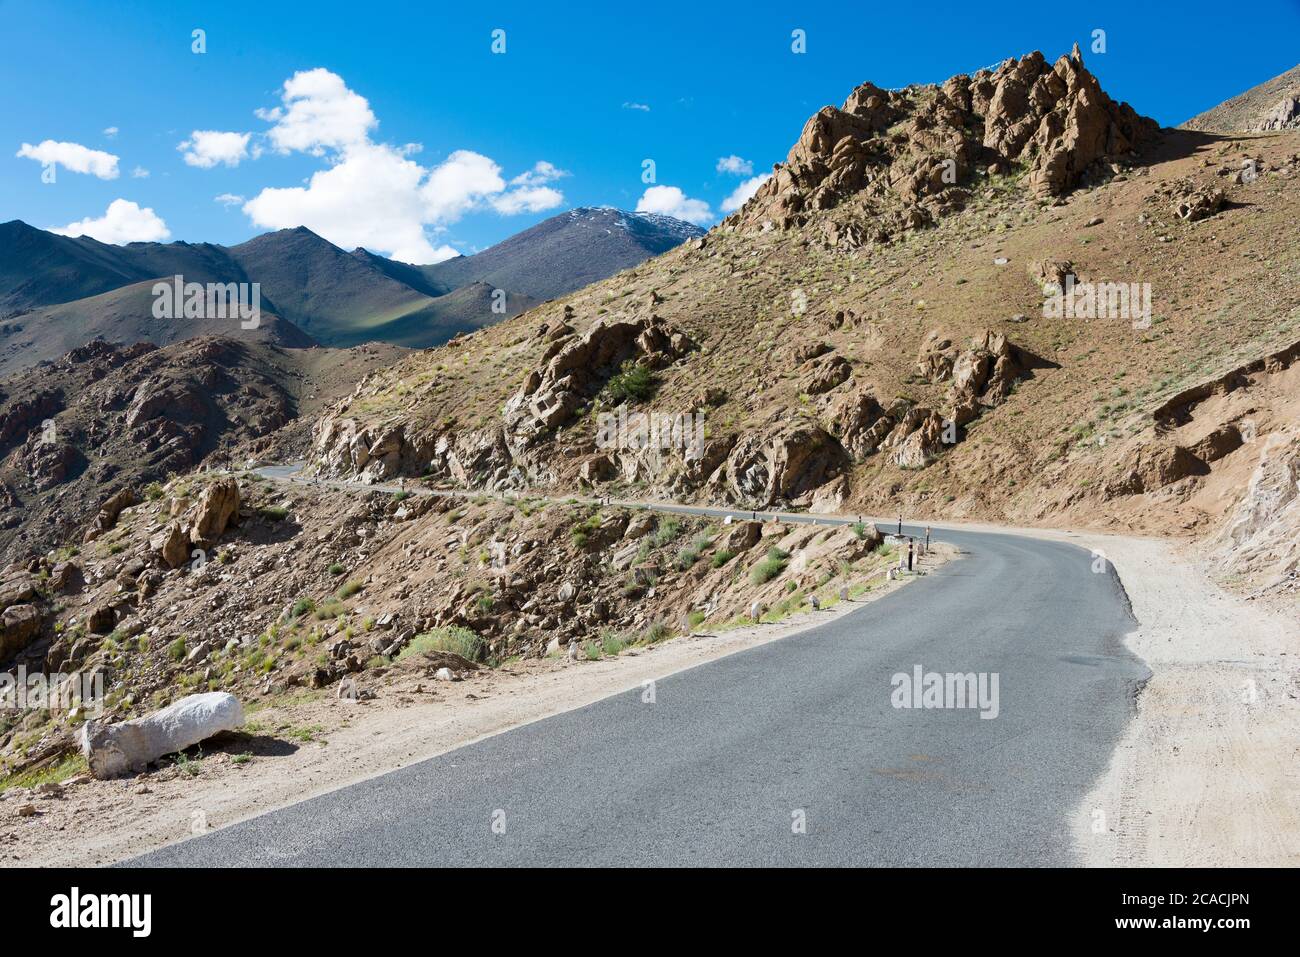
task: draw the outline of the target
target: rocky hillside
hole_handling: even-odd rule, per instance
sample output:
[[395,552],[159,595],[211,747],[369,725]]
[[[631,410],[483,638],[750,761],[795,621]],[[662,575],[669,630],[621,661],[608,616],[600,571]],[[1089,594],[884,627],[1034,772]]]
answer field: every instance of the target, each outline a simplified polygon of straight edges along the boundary
[[0,560],[10,561],[67,541],[104,507],[111,517],[124,501],[139,500],[147,486],[190,471],[214,456],[219,460],[272,452],[278,457],[304,451],[293,424],[299,414],[311,415],[351,386],[354,377],[393,360],[399,351],[387,346],[348,351],[291,349],[208,336],[161,348],[146,342],[121,347],[97,339],[51,363],[0,384]]
[[[391,670],[452,676],[525,658],[560,657],[595,659],[702,627],[723,628],[753,619],[779,620],[814,599],[824,607],[881,587],[895,554],[874,528],[720,522],[525,498],[507,501],[288,486],[245,473],[237,478],[198,473],[157,486],[140,499],[115,499],[93,523],[83,541],[8,568],[0,579],[0,655],[31,670],[100,675],[106,688],[106,717],[114,721],[145,713],[196,690],[229,690],[246,700],[329,686],[364,671],[369,684]],[[56,765],[72,752],[81,713],[5,710],[0,716],[0,769],[31,775]]]
[[1217,133],[1263,132],[1300,129],[1300,64],[1284,73],[1241,94],[1185,122],[1180,128],[1189,130]]
[[[1256,459],[1265,432],[1222,454],[1198,443],[1225,423],[1195,416],[1195,429],[1171,434],[1156,412],[1179,397],[1300,341],[1300,246],[1290,225],[1299,209],[1300,142],[1291,134],[1211,141],[1196,133],[1164,130],[1105,96],[1077,53],[1049,64],[1038,53],[940,86],[889,92],[864,84],[840,110],[826,108],[810,121],[787,162],[745,208],[707,236],[611,279],[373,375],[319,420],[313,463],[321,475],[405,476],[488,489],[598,487],[616,495],[1015,521],[1208,534],[1220,525],[1246,486],[1241,476],[1221,490],[1208,479]],[[602,441],[601,422],[637,414],[703,417],[701,443]],[[1102,309],[1063,309],[1063,288],[1102,296]]]

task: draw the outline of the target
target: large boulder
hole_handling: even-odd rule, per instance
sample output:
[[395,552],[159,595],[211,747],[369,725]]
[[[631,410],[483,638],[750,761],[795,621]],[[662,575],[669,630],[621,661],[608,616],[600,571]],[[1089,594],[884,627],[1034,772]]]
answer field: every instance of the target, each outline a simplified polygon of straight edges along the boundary
[[158,552],[167,565],[172,568],[177,568],[184,564],[190,557],[190,540],[185,530],[179,522],[173,521],[167,525],[165,529],[152,537],[150,541],[150,546],[153,551]]
[[144,770],[148,764],[166,755],[183,750],[224,731],[233,731],[244,723],[242,707],[235,695],[224,692],[209,692],[188,696],[151,715],[115,724],[108,724],[94,720],[88,721],[80,733],[79,742],[93,776],[101,780]]
[[237,481],[233,478],[225,478],[214,482],[204,489],[197,506],[195,518],[190,530],[191,543],[202,545],[215,543],[228,526],[237,519],[240,505],[240,495]]
[[5,608],[0,619],[0,659],[6,660],[26,648],[42,632],[43,616],[36,604],[20,603]]

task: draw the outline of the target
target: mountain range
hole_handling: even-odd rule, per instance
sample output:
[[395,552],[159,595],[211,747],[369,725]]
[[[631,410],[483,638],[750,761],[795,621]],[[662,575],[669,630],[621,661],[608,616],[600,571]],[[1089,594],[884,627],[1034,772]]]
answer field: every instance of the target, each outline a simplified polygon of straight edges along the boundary
[[[426,266],[396,262],[361,248],[348,253],[304,227],[267,233],[235,246],[185,242],[108,245],[87,237],[60,236],[16,220],[0,225],[0,373],[9,374],[44,360],[52,360],[96,337],[123,344],[145,339],[161,346],[202,334],[230,335],[287,346],[347,346],[369,340],[419,348],[438,344],[635,265],[703,232],[697,227],[668,217],[602,208],[579,208],[547,220],[481,252]],[[195,319],[157,320],[152,315],[153,283],[179,274],[188,282],[260,283],[263,322],[256,330],[242,330],[230,320]]]

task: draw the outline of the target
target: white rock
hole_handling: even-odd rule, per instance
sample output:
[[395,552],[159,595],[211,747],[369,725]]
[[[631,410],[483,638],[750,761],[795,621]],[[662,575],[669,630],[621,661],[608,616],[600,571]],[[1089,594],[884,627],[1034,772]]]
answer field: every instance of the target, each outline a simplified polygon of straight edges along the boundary
[[454,674],[448,667],[442,667],[437,670],[434,676],[435,680],[446,681],[454,681]]
[[107,725],[91,720],[84,725],[79,737],[82,752],[86,757],[92,774],[99,779],[117,777],[129,772],[143,770],[147,764],[165,755],[183,750],[222,731],[233,730],[244,724],[242,706],[235,696],[226,692],[210,692],[188,696],[153,714],[117,724]]

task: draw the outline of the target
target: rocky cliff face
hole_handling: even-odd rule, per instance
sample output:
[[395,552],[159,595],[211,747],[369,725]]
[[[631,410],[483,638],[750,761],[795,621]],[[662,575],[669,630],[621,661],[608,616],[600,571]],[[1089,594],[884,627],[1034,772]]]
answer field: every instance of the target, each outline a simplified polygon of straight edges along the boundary
[[846,216],[831,218],[824,226],[831,241],[854,246],[870,240],[884,241],[906,230],[924,226],[965,205],[972,187],[985,177],[1024,171],[1029,188],[1039,196],[1058,197],[1085,182],[1109,176],[1157,133],[1157,124],[1107,96],[1085,66],[1076,44],[1074,52],[1049,65],[1040,52],[1007,61],[996,70],[954,77],[940,86],[915,86],[891,92],[867,82],[854,91],[841,108],[825,107],[809,120],[787,159],[727,225],[736,228],[804,226],[816,213],[851,204]]

